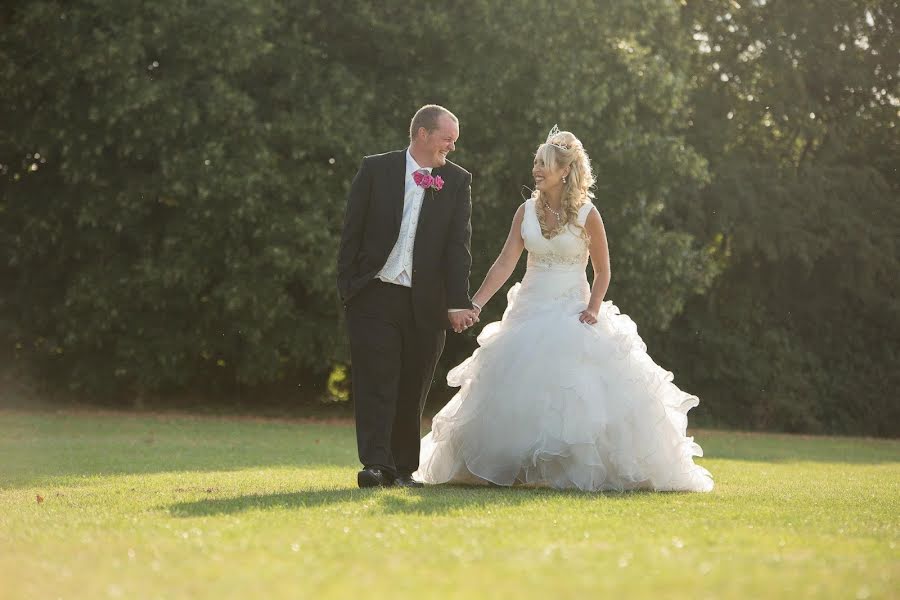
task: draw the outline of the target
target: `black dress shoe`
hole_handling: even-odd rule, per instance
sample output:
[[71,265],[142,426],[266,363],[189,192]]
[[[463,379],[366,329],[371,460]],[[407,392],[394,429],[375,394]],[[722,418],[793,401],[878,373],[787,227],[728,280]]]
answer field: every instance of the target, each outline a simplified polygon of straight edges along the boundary
[[377,468],[366,468],[360,471],[359,471],[357,480],[359,488],[384,487],[389,487],[392,482],[391,478],[384,470]]
[[396,487],[416,488],[420,488],[424,487],[424,484],[420,482],[414,480],[411,475],[400,475],[394,479],[393,484]]

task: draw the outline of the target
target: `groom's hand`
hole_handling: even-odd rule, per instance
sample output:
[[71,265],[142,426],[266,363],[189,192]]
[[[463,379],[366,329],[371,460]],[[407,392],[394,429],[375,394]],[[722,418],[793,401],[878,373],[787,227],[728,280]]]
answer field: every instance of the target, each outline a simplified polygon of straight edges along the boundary
[[466,329],[479,321],[476,311],[469,309],[464,310],[448,312],[448,318],[451,324],[452,329],[457,333],[460,333]]

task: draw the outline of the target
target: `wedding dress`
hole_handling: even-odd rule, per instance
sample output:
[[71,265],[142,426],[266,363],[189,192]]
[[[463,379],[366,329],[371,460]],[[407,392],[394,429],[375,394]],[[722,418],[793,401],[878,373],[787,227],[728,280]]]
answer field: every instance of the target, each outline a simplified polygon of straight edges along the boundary
[[[426,483],[521,484],[590,491],[647,489],[654,490],[710,491],[714,485],[710,473],[692,460],[703,451],[686,433],[688,411],[699,404],[698,398],[682,391],[672,383],[673,375],[652,361],[633,321],[611,302],[603,302],[597,325],[582,324],[578,318],[591,296],[586,274],[589,248],[576,227],[570,226],[549,240],[542,236],[533,198],[526,201],[521,231],[528,254],[526,275],[507,292],[508,305],[500,322],[488,323],[477,338],[479,349],[448,373],[448,385],[461,389],[433,419],[432,430],[422,441],[419,469],[413,477]],[[593,205],[588,202],[578,213],[579,224],[583,225]]]

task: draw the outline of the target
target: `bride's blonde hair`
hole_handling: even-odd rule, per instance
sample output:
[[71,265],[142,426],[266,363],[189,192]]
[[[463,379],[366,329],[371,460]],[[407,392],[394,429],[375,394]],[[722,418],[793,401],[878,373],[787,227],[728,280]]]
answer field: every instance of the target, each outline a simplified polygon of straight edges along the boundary
[[[580,140],[569,131],[560,131],[554,127],[546,141],[537,148],[535,158],[553,171],[570,167],[563,190],[562,199],[563,219],[554,230],[549,230],[546,224],[543,210],[536,210],[544,237],[551,238],[569,224],[573,224],[581,229],[581,235],[587,240],[587,234],[583,227],[578,224],[577,217],[582,206],[595,196],[591,191],[595,181],[591,168],[589,158]],[[532,195],[536,202],[541,202],[541,192],[535,189]]]

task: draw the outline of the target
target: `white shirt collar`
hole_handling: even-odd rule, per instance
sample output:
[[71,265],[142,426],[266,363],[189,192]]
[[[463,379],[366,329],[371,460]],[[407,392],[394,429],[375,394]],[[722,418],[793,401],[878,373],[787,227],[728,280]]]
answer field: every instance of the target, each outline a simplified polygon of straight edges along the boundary
[[421,167],[412,156],[410,147],[408,147],[406,153],[406,174],[407,178],[411,177],[414,172],[424,169],[430,174],[433,168],[429,167]]

